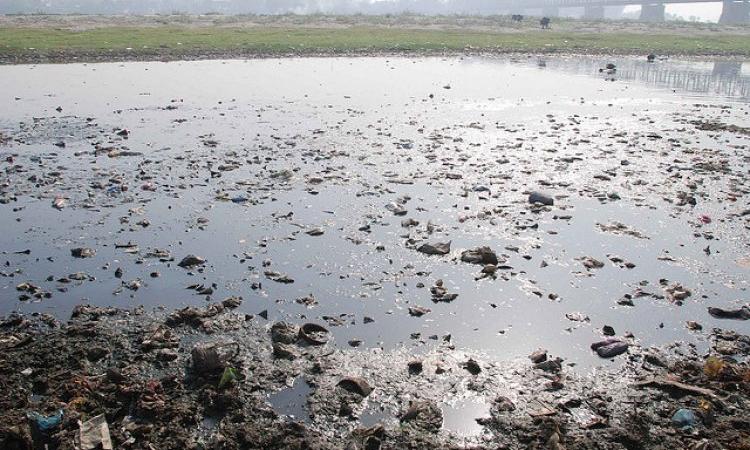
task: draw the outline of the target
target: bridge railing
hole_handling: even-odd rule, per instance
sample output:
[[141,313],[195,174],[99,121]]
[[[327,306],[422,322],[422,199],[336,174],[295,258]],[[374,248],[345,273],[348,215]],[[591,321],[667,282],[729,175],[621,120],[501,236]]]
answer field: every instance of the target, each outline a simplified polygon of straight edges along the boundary
[[[574,7],[597,6],[614,6],[648,4],[693,3],[706,3],[706,0],[506,0],[500,2],[501,6],[510,9],[539,8],[553,8]],[[714,0],[715,3],[719,3],[723,0]]]

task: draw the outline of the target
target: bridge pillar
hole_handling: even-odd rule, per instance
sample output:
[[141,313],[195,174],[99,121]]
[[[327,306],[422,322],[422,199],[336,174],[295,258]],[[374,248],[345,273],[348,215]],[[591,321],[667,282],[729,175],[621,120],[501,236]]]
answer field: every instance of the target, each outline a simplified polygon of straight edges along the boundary
[[547,17],[559,17],[559,7],[546,7],[542,9],[542,16]]
[[584,9],[584,18],[587,19],[601,20],[605,18],[605,13],[604,6],[586,6]]
[[665,5],[660,3],[652,4],[645,3],[641,5],[641,9],[640,20],[647,22],[663,22],[665,19]]
[[719,24],[735,24],[750,23],[750,2],[746,1],[723,0],[723,6],[722,13],[719,20]]

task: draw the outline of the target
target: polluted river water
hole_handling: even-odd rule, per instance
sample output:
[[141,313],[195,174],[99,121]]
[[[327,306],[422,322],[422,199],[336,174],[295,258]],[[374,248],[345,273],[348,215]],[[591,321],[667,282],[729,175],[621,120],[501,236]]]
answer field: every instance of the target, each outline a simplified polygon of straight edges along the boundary
[[[590,58],[396,58],[375,57],[1,66],[0,174],[0,313],[48,313],[65,320],[77,304],[169,310],[241,297],[237,311],[262,320],[326,324],[335,347],[358,351],[400,349],[417,356],[446,341],[497,361],[523,358],[540,348],[580,373],[619,366],[624,358],[603,359],[588,346],[612,334],[644,348],[682,342],[706,353],[714,326],[747,334],[750,322],[709,315],[708,307],[740,311],[748,302],[749,245],[750,69],[743,63]],[[474,417],[489,408],[471,398],[444,406],[445,425],[460,435],[477,433]],[[298,378],[289,393],[269,397],[284,413],[299,417],[309,388]],[[462,251],[488,246],[496,260],[490,268],[462,260]],[[530,204],[531,191],[553,198],[553,205]],[[450,243],[446,254],[425,254],[420,248]],[[198,256],[200,264],[179,266],[188,255]]]

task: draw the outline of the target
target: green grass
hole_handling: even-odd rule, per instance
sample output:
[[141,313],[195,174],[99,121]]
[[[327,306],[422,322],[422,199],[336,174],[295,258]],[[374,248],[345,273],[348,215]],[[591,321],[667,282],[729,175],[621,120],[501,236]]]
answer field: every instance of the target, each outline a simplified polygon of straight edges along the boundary
[[747,36],[726,34],[692,37],[688,35],[619,33],[585,33],[533,30],[501,33],[477,31],[366,27],[330,28],[286,27],[248,27],[244,28],[158,26],[135,28],[99,28],[82,31],[42,28],[0,28],[0,55],[28,55],[60,52],[71,54],[123,53],[128,47],[136,54],[161,53],[179,55],[199,54],[205,52],[237,52],[267,54],[333,52],[415,52],[462,51],[468,48],[478,51],[599,53],[603,52],[630,53],[750,55],[750,40]]

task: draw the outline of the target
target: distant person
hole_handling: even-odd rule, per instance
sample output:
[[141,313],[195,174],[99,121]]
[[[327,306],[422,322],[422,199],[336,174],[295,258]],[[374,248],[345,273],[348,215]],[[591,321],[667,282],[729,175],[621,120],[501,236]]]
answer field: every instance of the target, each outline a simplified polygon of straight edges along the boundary
[[540,21],[541,28],[544,29],[549,29],[551,20],[547,17],[543,17]]

